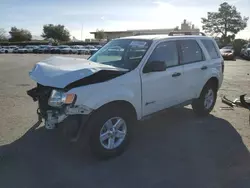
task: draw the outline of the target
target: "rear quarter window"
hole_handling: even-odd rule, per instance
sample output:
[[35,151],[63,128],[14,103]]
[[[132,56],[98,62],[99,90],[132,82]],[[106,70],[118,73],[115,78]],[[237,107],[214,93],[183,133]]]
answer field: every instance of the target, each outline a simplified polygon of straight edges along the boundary
[[206,39],[202,39],[201,41],[204,46],[206,49],[211,58],[212,59],[216,59],[220,57],[219,52],[218,52],[216,47],[213,41],[211,40]]

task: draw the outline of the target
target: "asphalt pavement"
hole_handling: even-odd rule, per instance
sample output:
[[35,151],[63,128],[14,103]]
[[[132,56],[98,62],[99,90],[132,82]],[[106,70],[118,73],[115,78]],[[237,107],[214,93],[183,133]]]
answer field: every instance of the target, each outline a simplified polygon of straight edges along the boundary
[[[190,107],[170,109],[153,117],[152,119],[141,122],[135,125],[133,139],[128,150],[120,157],[106,161],[99,161],[92,157],[88,151],[83,151],[78,144],[71,143],[63,136],[55,131],[46,131],[42,125],[36,127],[37,120],[36,111],[37,105],[30,97],[26,95],[26,91],[36,85],[29,77],[28,73],[36,62],[51,56],[43,54],[0,54],[0,175],[0,188],[90,188],[94,187],[111,188],[149,188],[153,187],[162,188],[241,188],[250,188],[250,135],[249,112],[244,109],[238,108],[232,110],[220,108],[226,106],[221,103],[220,97],[226,95],[232,99],[244,93],[250,94],[250,61],[241,60],[231,61],[225,61],[225,75],[223,85],[219,92],[217,102],[212,114],[205,118],[197,118],[193,113]],[[84,56],[75,56],[83,59]]]

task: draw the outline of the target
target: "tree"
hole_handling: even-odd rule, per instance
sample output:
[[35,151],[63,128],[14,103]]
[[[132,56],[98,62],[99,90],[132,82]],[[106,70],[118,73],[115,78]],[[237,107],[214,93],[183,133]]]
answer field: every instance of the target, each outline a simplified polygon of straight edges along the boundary
[[176,31],[179,31],[179,26],[177,26],[172,30]]
[[43,28],[43,34],[41,36],[46,39],[49,40],[47,39],[52,39],[56,42],[69,41],[70,39],[70,34],[68,30],[66,29],[64,25],[59,25],[61,24],[57,25],[49,24],[48,25],[44,25]]
[[218,12],[208,12],[207,14],[207,18],[201,18],[202,20],[202,25],[203,23],[202,29],[206,32],[212,35],[220,35],[224,44],[226,44],[230,42],[234,39],[236,34],[240,31],[245,29],[247,26],[248,17],[242,17],[240,13],[240,12],[237,11],[235,6],[230,5],[226,2],[225,2],[221,4],[218,10]]
[[106,38],[105,37],[105,35],[104,30],[101,30],[97,29],[95,34],[95,38],[99,40]]
[[9,40],[14,42],[29,41],[32,39],[32,35],[31,35],[30,31],[23,29],[18,29],[15,27],[11,27],[11,31],[10,29],[9,33],[11,37]]
[[7,39],[5,30],[2,28],[0,28],[0,41],[6,41]]

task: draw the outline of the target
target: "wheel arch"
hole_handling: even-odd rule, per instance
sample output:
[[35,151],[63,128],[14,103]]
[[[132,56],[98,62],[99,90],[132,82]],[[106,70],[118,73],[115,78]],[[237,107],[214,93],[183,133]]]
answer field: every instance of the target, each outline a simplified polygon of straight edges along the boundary
[[129,102],[125,100],[114,100],[116,101],[112,101],[102,105],[96,109],[96,111],[101,110],[99,109],[110,107],[110,108],[118,106],[123,109],[126,110],[126,113],[129,113],[133,119],[137,120],[138,118],[138,117],[135,107]]
[[200,96],[201,93],[204,87],[209,84],[213,84],[215,87],[216,91],[218,91],[219,87],[219,79],[215,76],[211,76],[213,77],[210,77],[204,85],[202,89],[201,87],[201,89],[198,96]]
[[217,77],[211,77],[206,83],[205,85],[210,84],[212,84],[215,88],[217,92],[219,88],[219,81]]

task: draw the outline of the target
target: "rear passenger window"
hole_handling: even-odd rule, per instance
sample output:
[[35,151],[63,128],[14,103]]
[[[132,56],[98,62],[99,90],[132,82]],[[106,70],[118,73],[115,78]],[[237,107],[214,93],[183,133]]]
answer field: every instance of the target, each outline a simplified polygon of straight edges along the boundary
[[202,39],[201,41],[205,47],[209,54],[211,58],[211,59],[215,59],[219,58],[219,55],[216,49],[214,42],[211,40]]
[[161,61],[165,62],[165,63],[167,67],[172,67],[178,65],[178,53],[177,48],[176,41],[170,41],[166,42],[163,42],[156,46],[156,47],[149,58],[148,62],[151,63],[149,62],[157,61]]
[[205,60],[201,49],[198,43],[194,40],[182,40],[181,42],[180,40],[180,44],[181,60],[181,64],[185,64],[197,62]]

